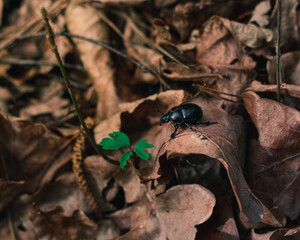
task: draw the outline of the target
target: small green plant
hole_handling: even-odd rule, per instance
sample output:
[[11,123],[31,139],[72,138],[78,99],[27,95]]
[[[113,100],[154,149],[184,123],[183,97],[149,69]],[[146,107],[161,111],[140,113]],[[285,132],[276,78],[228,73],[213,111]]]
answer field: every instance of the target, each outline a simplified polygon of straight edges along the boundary
[[148,153],[144,151],[145,150],[143,149],[155,147],[151,144],[147,143],[147,139],[143,139],[137,142],[134,148],[133,149],[130,145],[130,141],[128,137],[125,133],[118,131],[111,133],[108,134],[110,138],[105,138],[100,142],[100,146],[102,146],[104,150],[105,149],[113,150],[118,149],[124,147],[128,147],[130,150],[122,154],[120,158],[120,165],[123,170],[126,170],[125,165],[126,167],[127,161],[133,154],[144,160],[148,160],[149,159],[151,155]]

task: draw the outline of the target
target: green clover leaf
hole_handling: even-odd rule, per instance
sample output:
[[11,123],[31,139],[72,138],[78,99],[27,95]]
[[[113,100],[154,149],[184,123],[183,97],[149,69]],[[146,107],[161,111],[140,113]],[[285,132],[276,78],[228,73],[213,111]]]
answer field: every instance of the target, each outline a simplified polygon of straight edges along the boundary
[[123,153],[120,159],[120,165],[123,170],[126,170],[125,166],[127,163],[127,161],[131,156],[133,152],[132,151],[128,151],[124,153]]
[[125,133],[117,131],[116,132],[110,133],[109,134],[110,138],[106,138],[102,139],[101,143],[100,144],[103,148],[104,149],[108,149],[112,150],[117,149],[123,147],[128,147],[130,146],[130,142],[128,137]]
[[143,139],[136,143],[135,148],[135,153],[136,151],[137,156],[144,160],[148,160],[149,159],[151,155],[149,153],[142,151],[146,148],[150,148],[155,147],[151,144],[147,143],[147,139]]

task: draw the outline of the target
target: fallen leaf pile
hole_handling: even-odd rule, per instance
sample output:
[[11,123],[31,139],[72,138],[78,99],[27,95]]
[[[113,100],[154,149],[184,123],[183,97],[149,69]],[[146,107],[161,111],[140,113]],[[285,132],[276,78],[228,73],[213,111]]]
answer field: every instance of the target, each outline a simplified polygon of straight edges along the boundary
[[[296,0],[281,0],[280,63],[276,54],[278,1],[264,0],[247,1],[193,0],[182,1],[174,0],[116,0],[94,1],[24,0],[20,1],[0,1],[0,239],[31,239],[166,240],[198,239],[213,240],[265,240],[300,239],[300,45],[300,2]],[[65,67],[80,111],[85,118],[92,120],[89,128],[100,150],[116,163],[126,151],[132,151],[125,167],[108,162],[93,149],[81,127],[46,34],[40,11],[41,4],[47,10],[55,36],[56,45]],[[160,125],[160,118],[172,108],[184,103],[192,103],[201,107],[203,114],[201,121],[209,124],[191,124],[191,129],[181,123],[174,138],[170,138],[175,126],[171,122]],[[130,149],[107,150],[100,147],[101,140],[121,131],[129,137]],[[141,139],[146,145],[139,150],[148,157],[141,159],[135,154],[134,147]],[[282,81],[280,87],[276,85],[278,78]]]

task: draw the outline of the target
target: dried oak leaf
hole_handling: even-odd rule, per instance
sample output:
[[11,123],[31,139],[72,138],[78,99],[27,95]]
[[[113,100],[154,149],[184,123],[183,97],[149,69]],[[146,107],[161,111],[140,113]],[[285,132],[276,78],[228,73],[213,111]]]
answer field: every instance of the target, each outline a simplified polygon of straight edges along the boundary
[[250,158],[250,167],[249,176],[253,189],[267,194],[272,198],[274,206],[278,206],[290,219],[295,219],[299,216],[300,210],[299,204],[297,204],[300,200],[300,193],[299,189],[300,179],[299,175],[300,169],[299,161],[300,137],[299,129],[300,127],[300,113],[295,109],[268,99],[261,98],[255,93],[251,91],[246,91],[243,96],[246,108],[255,125],[259,135],[259,143],[253,143]]
[[[172,159],[188,155],[195,155],[206,156],[216,159],[222,163],[226,170],[239,206],[241,212],[249,218],[252,222],[257,223],[261,222],[270,224],[276,226],[283,226],[270,212],[267,208],[251,191],[243,175],[241,165],[244,158],[244,131],[242,119],[237,116],[228,115],[221,107],[219,102],[218,106],[215,101],[207,102],[199,97],[190,101],[201,107],[204,113],[202,121],[206,121],[210,120],[218,123],[207,126],[199,125],[193,126],[194,131],[188,129],[178,133],[174,139],[170,139],[170,135],[175,127],[171,124],[165,128],[164,135],[160,136],[166,140],[157,156],[159,160],[155,164],[163,163]],[[163,168],[158,168],[158,173],[163,174]]]
[[[97,116],[98,119],[103,119],[109,117],[118,112],[119,97],[118,96],[115,84],[115,78],[116,70],[110,51],[101,46],[97,45],[80,40],[74,39],[75,44],[79,51],[81,59],[88,73],[93,81],[95,89],[98,95]],[[89,5],[82,6],[84,5],[70,5],[66,11],[66,21],[70,33],[81,35],[92,39],[106,42],[110,41],[109,26],[102,20],[104,13]]]
[[50,133],[44,125],[31,123],[26,121],[11,119],[0,114],[0,140],[1,156],[7,168],[7,172],[5,174],[0,168],[0,175],[3,176],[7,173],[9,180],[25,180],[30,186],[31,191],[35,191],[37,187],[40,187],[51,180],[57,169],[67,162],[71,160],[71,147],[69,147],[71,141],[66,138],[60,138]]
[[[242,44],[236,36],[232,34],[228,28],[224,24],[236,26],[228,20],[216,16],[209,19],[205,24],[201,33],[197,41],[197,54],[196,61],[201,64],[211,67],[219,74],[223,77],[218,79],[214,85],[215,88],[222,92],[239,95],[247,86],[252,79],[251,75],[251,71],[255,66],[255,62],[246,53]],[[238,106],[234,103],[230,102],[225,102],[224,105],[228,111],[234,112]],[[234,97],[230,98],[236,102],[238,99]],[[235,29],[234,31],[239,31]]]
[[300,125],[300,113],[295,109],[284,105],[269,99],[260,98],[257,94],[251,91],[245,91],[243,95],[243,100],[244,100],[246,109],[255,125],[259,134],[259,140],[261,145],[265,148],[269,150],[280,150],[299,151],[300,145],[300,135],[299,131]]
[[193,184],[189,185],[178,185],[173,187],[154,199],[143,198],[145,199],[133,205],[131,216],[131,227],[130,232],[117,239],[121,240],[138,239],[161,239],[180,240],[185,239],[190,240],[194,239],[197,231],[194,226],[205,222],[211,215],[216,201],[214,195],[207,189],[199,185]]

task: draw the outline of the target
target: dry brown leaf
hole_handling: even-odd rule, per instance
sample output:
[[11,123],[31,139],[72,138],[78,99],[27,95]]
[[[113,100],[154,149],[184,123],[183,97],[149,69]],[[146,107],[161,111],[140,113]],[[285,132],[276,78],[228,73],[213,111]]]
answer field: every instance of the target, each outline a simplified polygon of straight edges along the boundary
[[299,150],[300,146],[300,135],[299,131],[300,123],[300,113],[295,109],[281,104],[272,100],[268,99],[261,98],[255,93],[251,91],[246,91],[243,95],[243,99],[245,103],[245,106],[255,125],[259,134],[259,140],[261,145],[265,148],[269,150],[287,150],[291,151]]
[[[73,39],[79,51],[81,59],[88,73],[92,79],[98,96],[97,115],[97,119],[103,119],[109,117],[118,112],[119,98],[117,94],[117,90],[115,84],[115,75],[116,71],[113,60],[109,51],[101,46],[86,42],[78,39]],[[81,35],[92,39],[106,42],[110,42],[109,32],[109,28],[107,24],[101,20],[104,13],[89,5],[72,5],[66,9],[66,20],[68,28],[71,33]]]
[[[251,76],[251,71],[255,66],[256,63],[247,55],[240,41],[234,38],[228,29],[224,26],[223,19],[215,16],[206,22],[202,31],[197,41],[197,56],[196,61],[201,64],[211,67],[219,74],[224,77],[217,80],[215,84],[216,89],[222,92],[238,95],[240,95],[252,79]],[[234,112],[238,106],[231,102],[224,102],[224,106],[228,112]],[[235,101],[240,100],[230,96],[230,99]]]
[[254,229],[252,229],[250,234],[249,235],[249,239],[254,240],[270,240],[270,237],[274,231],[271,231],[266,233],[262,233],[260,234],[255,232]]
[[[300,26],[299,19],[299,1],[297,0],[285,0],[283,5],[282,3],[281,14],[281,48],[287,50],[285,51],[289,51],[298,50],[297,46],[300,40],[299,37],[299,30]],[[276,25],[274,25],[274,28],[276,28]]]
[[[74,174],[70,173],[65,173],[63,174],[59,174],[54,181],[42,186],[40,190],[34,193],[33,195],[25,194],[18,196],[11,204],[10,208],[12,225],[15,230],[16,237],[19,239],[34,239],[36,235],[34,227],[28,216],[34,212],[33,206],[43,209],[46,213],[57,206],[61,206],[64,210],[64,215],[70,219],[74,211],[82,211],[90,214],[91,210],[88,206],[84,199],[84,196],[81,192],[75,180]],[[3,218],[0,222],[0,230],[2,230],[3,226],[7,224],[7,219]],[[7,238],[4,231],[0,231],[0,237],[4,239]],[[45,228],[51,232],[52,226],[46,224]],[[5,226],[4,229],[9,227]]]
[[244,24],[226,19],[224,18],[220,18],[220,20],[228,30],[234,37],[235,38],[243,44],[247,46],[252,48],[256,48],[260,47],[265,43],[271,42],[273,39],[273,34],[271,30],[265,28],[257,27],[256,25],[252,24]]
[[7,102],[12,99],[12,95],[8,89],[3,87],[0,87],[0,111],[4,113],[7,113],[8,109],[7,108]]
[[[282,73],[283,82],[289,84],[300,85],[300,81],[299,77],[300,73],[300,51],[292,51],[294,52],[289,52],[282,55],[281,55],[280,59],[281,63]],[[268,79],[270,84],[276,84],[276,70],[277,66],[276,61],[276,57],[272,57],[267,63]]]
[[233,216],[233,210],[232,203],[231,199],[227,197],[217,197],[217,202],[213,213],[211,217],[208,221],[196,227],[198,231],[195,239],[198,240],[204,239],[207,240],[239,240],[240,237],[236,223]]
[[[184,97],[184,92],[172,90],[173,91],[168,91],[157,94],[152,95],[146,98],[140,99],[134,102],[120,104],[119,107],[122,110],[110,118],[101,122],[100,124],[95,127],[94,132],[96,141],[99,142],[104,138],[108,136],[108,133],[126,128],[121,131],[128,132],[126,131],[132,132],[147,128],[145,123],[147,122],[151,125],[157,124],[161,115],[161,112],[166,111],[167,107],[179,105],[182,101]],[[130,119],[127,117],[134,115]]]
[[300,199],[299,184],[300,183],[299,172],[299,159],[300,137],[299,133],[300,121],[300,113],[295,109],[268,99],[261,98],[251,90],[244,93],[244,100],[246,108],[255,125],[259,135],[259,143],[252,143],[252,154],[250,157],[250,171],[249,175],[253,189],[267,194],[272,198],[274,206],[278,206],[286,215],[292,219],[296,219],[300,213],[299,203]]
[[[39,186],[41,186],[51,179],[57,169],[56,167],[69,161],[71,156],[71,148],[66,147],[70,144],[70,141],[65,138],[59,138],[51,134],[43,124],[34,124],[26,121],[16,120],[11,120],[0,114],[0,137],[1,157],[3,158],[7,168],[7,173],[10,180],[23,180],[28,182],[31,186],[31,190],[35,190]],[[4,173],[1,170],[2,177]]]
[[167,78],[174,81],[191,81],[204,82],[210,85],[212,85],[219,77],[219,75],[212,72],[211,69],[204,65],[199,65],[194,68],[187,68],[183,66],[173,62],[164,62],[161,67],[162,75]]
[[166,191],[166,193],[159,195],[155,202],[159,217],[163,224],[162,229],[166,234],[169,239],[194,239],[196,232],[194,226],[202,223],[206,221],[211,215],[216,201],[214,195],[210,191],[203,187],[195,184],[196,185],[177,185]]
[[57,206],[53,209],[48,211],[41,211],[41,210],[34,212],[29,216],[31,220],[35,226],[35,230],[39,238],[52,238],[60,240],[61,239],[92,239],[96,232],[97,227],[96,223],[92,222],[83,212],[79,211],[75,211],[71,217],[67,216],[64,211],[62,207]]
[[249,22],[253,24],[256,24],[261,27],[267,27],[270,21],[270,16],[268,16],[269,11],[271,10],[271,6],[270,1],[266,0],[267,1],[262,1],[256,5],[256,6],[252,14],[252,16]]
[[270,240],[296,240],[300,238],[300,228],[298,227],[294,228],[288,229],[279,229],[275,230],[273,234],[271,235]]
[[198,98],[191,102],[200,105],[204,112],[203,121],[209,120],[219,122],[215,124],[205,127],[198,125],[193,127],[195,131],[187,130],[180,133],[173,139],[168,139],[174,128],[172,124],[167,127],[162,137],[166,142],[162,147],[158,155],[160,162],[183,156],[196,154],[203,155],[219,160],[222,163],[226,170],[241,211],[252,221],[256,223],[262,222],[276,226],[282,226],[281,219],[276,219],[276,216],[272,215],[265,205],[252,193],[243,175],[241,166],[244,156],[244,133],[242,119],[237,117],[229,115],[217,105],[213,101],[208,103]]
[[107,218],[113,221],[118,228],[122,230],[128,230],[130,227],[131,208],[132,207],[130,207],[120,210],[116,211],[113,213],[106,215],[106,219]]
[[67,115],[69,111],[69,110],[64,107],[67,107],[70,103],[71,102],[67,99],[63,99],[59,96],[55,96],[43,102],[35,103],[37,104],[32,104],[22,109],[21,108],[20,115],[21,117],[30,121],[32,117],[36,117],[40,115],[47,114],[51,114],[55,118],[59,118]]
[[2,179],[0,179],[0,214],[13,199],[21,193],[26,191],[27,186],[26,182],[22,181],[6,181]]
[[[286,83],[282,83],[280,87],[280,92],[282,100],[284,104],[297,109],[300,110],[300,86],[298,85],[288,84]],[[253,81],[250,86],[250,87],[246,89],[249,90],[253,91],[257,93],[272,93],[273,97],[275,98],[275,94],[277,94],[277,85],[263,85],[261,82],[257,81]]]
[[126,203],[132,203],[138,201],[144,197],[146,188],[145,187],[141,182],[140,178],[137,174],[136,169],[132,166],[130,166],[130,167],[125,170],[127,171],[125,171],[121,169],[116,173],[114,177],[119,185],[122,187],[125,193],[125,199]]
[[84,163],[86,169],[91,173],[93,178],[96,182],[97,187],[101,193],[104,189],[105,189],[108,183],[113,177],[114,174],[119,170],[119,166],[113,165],[104,160],[101,156],[95,155],[91,156],[89,156],[85,158]]
[[[145,66],[148,66],[148,68],[153,69],[159,69],[159,66],[162,55],[158,53],[151,49],[144,46],[127,44],[126,46],[126,50],[127,54],[137,60],[142,64]],[[152,73],[144,72],[139,68],[136,68],[134,77],[133,82],[134,83],[146,82],[146,83],[150,84],[154,84],[158,83],[158,80]],[[150,55],[151,57],[152,58],[148,59]]]
[[157,8],[164,7],[168,6],[169,5],[173,4],[178,1],[176,0],[155,0],[154,3]]
[[[283,97],[285,95],[294,97],[300,99],[300,86],[296,85],[289,84],[285,83],[282,83],[280,87],[280,93]],[[246,89],[249,90],[259,93],[268,92],[277,93],[277,85],[263,85],[261,82],[257,81],[253,81],[250,86],[250,87]],[[294,98],[294,104],[297,103]],[[299,106],[295,106],[296,108]]]
[[173,187],[159,196],[153,201],[145,198],[144,200],[139,202],[132,207],[131,222],[131,231],[119,238],[119,240],[132,239],[156,239],[161,239],[180,240],[184,239],[191,240],[195,238],[196,232],[196,228],[193,226],[203,223],[211,216],[215,202],[215,196],[208,190],[200,185],[193,184],[189,185],[178,185]]

